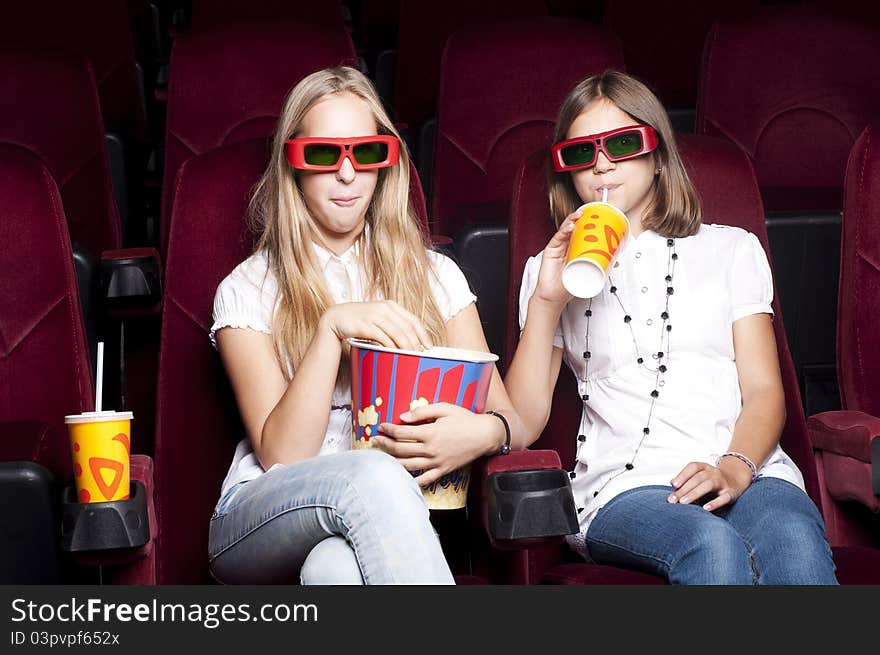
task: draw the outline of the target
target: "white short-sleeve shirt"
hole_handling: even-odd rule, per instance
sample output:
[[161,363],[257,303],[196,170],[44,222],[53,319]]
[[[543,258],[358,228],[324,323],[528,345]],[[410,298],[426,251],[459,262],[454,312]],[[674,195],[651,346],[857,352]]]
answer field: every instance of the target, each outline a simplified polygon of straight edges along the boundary
[[[581,534],[569,539],[574,549],[584,552],[583,536],[599,509],[618,493],[646,485],[669,485],[672,478],[691,460],[714,464],[718,455],[727,452],[742,404],[733,346],[733,321],[755,313],[772,313],[773,280],[765,252],[755,236],[739,228],[703,224],[696,235],[674,240],[677,255],[669,303],[667,369],[651,414],[649,435],[645,435],[657,374],[636,363],[640,355],[650,368],[657,369],[656,354],[667,350],[662,333],[670,252],[666,238],[648,230],[628,242],[611,274],[618,296],[610,294],[610,281],[592,301],[575,298],[563,309],[553,343],[563,350],[563,359],[577,377],[579,393],[590,398],[584,401],[577,454],[572,487],[579,513]],[[761,475],[782,478],[804,488],[802,474],[778,445],[761,468]],[[524,327],[529,301],[536,287],[541,261],[540,253],[526,263],[520,297],[520,328]],[[591,308],[588,372],[585,367],[586,309]],[[623,319],[628,313],[632,332]]]
[[[269,266],[266,251],[259,251],[238,265],[219,285],[215,294],[213,308],[213,322],[209,336],[216,348],[215,332],[225,327],[246,328],[271,334],[273,316],[277,302],[278,284]],[[465,277],[457,265],[445,255],[428,250],[427,254],[434,274],[429,276],[429,284],[441,315],[446,322],[475,300]],[[323,271],[331,295],[335,303],[364,300],[364,281],[357,250],[357,244],[338,257],[317,244],[313,244],[318,263]],[[334,389],[329,421],[319,455],[334,453],[350,449],[351,415],[350,385]],[[239,442],[231,465],[222,486],[221,497],[237,483],[254,479],[265,472],[251,446],[249,439],[245,437]]]

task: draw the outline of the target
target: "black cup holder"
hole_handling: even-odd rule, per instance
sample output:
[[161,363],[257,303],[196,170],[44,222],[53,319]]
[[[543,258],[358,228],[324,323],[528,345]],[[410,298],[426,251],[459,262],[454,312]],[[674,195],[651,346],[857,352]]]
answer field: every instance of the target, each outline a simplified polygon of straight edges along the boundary
[[489,525],[493,538],[506,540],[567,535],[578,532],[578,519],[568,474],[559,468],[498,472],[488,476],[487,485]]
[[89,503],[78,503],[75,487],[69,484],[63,491],[61,538],[61,549],[68,552],[98,551],[140,547],[148,542],[150,536],[146,492],[144,484],[136,480],[130,482],[130,497],[124,500]]

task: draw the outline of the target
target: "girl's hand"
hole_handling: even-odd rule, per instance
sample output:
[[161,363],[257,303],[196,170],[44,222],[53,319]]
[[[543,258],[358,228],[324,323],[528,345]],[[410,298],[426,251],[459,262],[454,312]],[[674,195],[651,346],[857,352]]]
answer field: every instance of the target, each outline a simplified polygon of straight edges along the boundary
[[561,280],[561,274],[566,262],[571,235],[577,221],[581,215],[580,210],[576,210],[564,220],[543,251],[542,261],[534,297],[546,303],[565,305],[573,296],[563,286]]
[[447,403],[437,403],[418,407],[401,415],[401,419],[408,425],[380,424],[379,428],[384,436],[376,436],[372,438],[373,443],[396,458],[409,471],[423,471],[416,478],[416,483],[425,488],[443,476],[485,454],[495,451],[500,448],[499,431],[503,433],[503,426],[497,418],[491,415],[477,414],[463,408]]
[[671,482],[674,489],[667,500],[671,503],[689,504],[707,495],[714,494],[714,498],[702,506],[705,510],[712,511],[734,502],[751,483],[751,471],[745,464],[733,458],[723,458],[730,461],[721,461],[717,467],[703,462],[689,462]]
[[433,347],[429,335],[417,317],[393,301],[376,301],[374,302],[352,302],[333,305],[326,310],[320,320],[319,325],[333,332],[340,341],[350,338],[373,340],[386,347],[392,347],[410,350],[421,350]]

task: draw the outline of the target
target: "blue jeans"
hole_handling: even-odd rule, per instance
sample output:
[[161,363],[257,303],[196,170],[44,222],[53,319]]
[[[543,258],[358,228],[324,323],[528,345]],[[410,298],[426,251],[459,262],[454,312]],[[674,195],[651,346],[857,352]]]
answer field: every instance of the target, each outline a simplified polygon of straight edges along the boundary
[[362,450],[321,456],[273,469],[255,479],[232,487],[221,499],[211,521],[209,536],[209,558],[211,574],[220,582],[236,584],[272,584],[299,581],[304,584],[453,584],[453,577],[446,562],[421,491],[411,474],[390,456],[382,452]]
[[812,501],[800,488],[782,479],[769,477],[756,479],[735,503],[709,513],[698,504],[669,504],[666,499],[673,489],[669,486],[644,486],[620,493],[600,510],[590,525],[585,536],[590,557],[597,563],[637,569],[665,577],[673,584],[710,585],[822,585],[837,584],[831,553],[821,515]]

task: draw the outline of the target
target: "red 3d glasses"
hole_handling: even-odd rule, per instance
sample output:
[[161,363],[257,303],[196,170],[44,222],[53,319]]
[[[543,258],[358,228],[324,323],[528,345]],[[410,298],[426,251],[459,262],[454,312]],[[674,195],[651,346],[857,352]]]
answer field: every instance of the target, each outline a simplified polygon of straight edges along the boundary
[[355,170],[369,170],[394,166],[399,161],[399,141],[395,136],[376,135],[374,136],[338,138],[296,138],[285,141],[285,147],[288,163],[295,169],[313,171],[337,171],[341,166],[347,156]]
[[599,151],[603,152],[609,161],[619,161],[639,156],[655,150],[659,142],[656,131],[650,126],[629,126],[601,133],[567,140],[552,146],[551,151],[553,165],[556,172],[562,172],[591,167],[595,164]]

